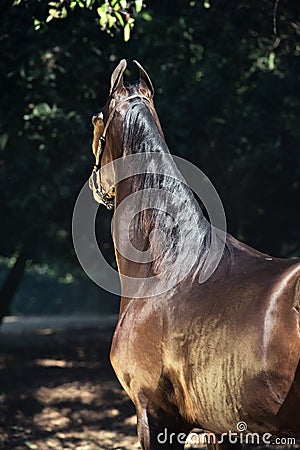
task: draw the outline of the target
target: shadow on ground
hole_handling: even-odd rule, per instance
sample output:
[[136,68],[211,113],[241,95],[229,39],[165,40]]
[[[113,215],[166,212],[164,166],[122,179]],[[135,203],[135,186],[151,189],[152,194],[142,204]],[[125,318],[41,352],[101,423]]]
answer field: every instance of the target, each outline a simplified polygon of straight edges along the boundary
[[[119,384],[110,365],[109,358],[110,344],[116,318],[111,318],[105,321],[68,321],[55,326],[55,318],[51,322],[37,319],[33,322],[5,323],[0,332],[0,450],[47,450],[51,449],[60,450],[74,449],[79,450],[129,450],[140,449],[136,433],[136,420],[134,408]],[[268,447],[274,450],[286,448],[300,448],[296,446],[273,446]],[[189,445],[190,450],[201,447]]]
[[61,329],[43,328],[35,330],[27,330],[16,333],[0,333],[0,448],[5,450],[46,449],[69,449],[86,450],[139,448],[136,432],[134,408],[116,379],[109,362],[109,351],[113,325],[97,327],[94,323],[92,328]]

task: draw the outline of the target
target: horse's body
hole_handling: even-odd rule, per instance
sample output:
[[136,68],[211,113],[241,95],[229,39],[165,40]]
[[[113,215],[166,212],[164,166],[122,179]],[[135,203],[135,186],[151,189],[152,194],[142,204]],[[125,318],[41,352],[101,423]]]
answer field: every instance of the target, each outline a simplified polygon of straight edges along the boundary
[[[228,235],[224,252],[218,267],[205,283],[199,284],[196,274],[200,267],[196,262],[194,270],[172,289],[154,296],[149,292],[139,298],[122,297],[118,324],[115,331],[111,352],[112,365],[122,385],[136,406],[139,436],[144,450],[167,449],[183,449],[184,445],[174,438],[170,433],[187,433],[196,426],[220,435],[236,428],[239,421],[247,422],[249,431],[253,432],[300,437],[300,334],[299,313],[300,291],[300,264],[295,260],[272,258],[245,245]],[[103,165],[124,154],[145,151],[144,144],[137,149],[133,145],[137,135],[140,142],[157,145],[152,151],[163,152],[167,150],[152,102],[152,85],[146,73],[140,67],[140,83],[132,99],[125,102],[130,95],[123,85],[122,78],[125,65],[123,60],[112,76],[111,95],[104,114],[107,120],[113,115],[107,134],[107,147],[102,156]],[[143,251],[149,247],[149,234],[153,229],[157,212],[144,212],[143,220],[134,219],[132,242]],[[151,263],[141,264],[127,260],[116,250],[119,273],[140,278],[156,274],[159,269]],[[130,177],[115,186],[115,207],[119,206],[132,193],[140,189],[145,178]],[[200,215],[192,195],[183,191],[182,196],[186,195],[185,203],[199,216],[199,226],[208,230],[204,217]],[[94,151],[97,155],[98,142],[105,126],[101,121],[94,120]],[[199,252],[199,262],[205,247],[205,236],[202,247],[197,249],[193,240],[186,240],[191,253]],[[116,241],[124,230],[124,224],[117,220],[114,231]],[[161,432],[170,439],[163,444],[157,439]],[[114,174],[110,174],[103,182],[112,185]],[[152,135],[147,134],[146,124],[151,119]],[[219,445],[227,449],[229,443]]]
[[[122,385],[138,408],[145,408],[144,414],[156,416],[161,411],[157,432],[165,427],[170,428],[170,432],[178,432],[198,426],[219,434],[236,428],[238,421],[245,421],[250,431],[263,433],[299,435],[300,427],[300,371],[295,375],[299,359],[299,340],[295,291],[296,281],[300,274],[299,264],[282,260],[269,260],[263,255],[233,241],[234,260],[229,265],[224,257],[217,270],[204,285],[183,283],[174,295],[162,295],[158,298],[140,300],[123,299],[119,321],[114,337],[111,355],[113,366]],[[287,399],[285,407],[281,408],[290,390],[293,396]]]

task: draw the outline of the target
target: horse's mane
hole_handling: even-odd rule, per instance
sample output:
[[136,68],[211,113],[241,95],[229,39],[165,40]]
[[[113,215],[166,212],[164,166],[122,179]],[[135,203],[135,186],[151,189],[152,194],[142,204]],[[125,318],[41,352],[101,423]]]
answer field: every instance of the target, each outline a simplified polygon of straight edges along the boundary
[[[160,236],[156,236],[154,231],[154,237],[151,241],[151,248],[154,254],[161,254],[161,256],[155,259],[152,264],[153,271],[157,274],[164,271],[165,267],[175,267],[180,243],[184,245],[184,262],[181,256],[177,261],[182,264],[186,264],[188,259],[197,255],[196,268],[201,269],[205,261],[209,250],[211,234],[211,225],[206,219],[190,188],[181,180],[171,176],[158,174],[161,168],[157,164],[154,157],[149,168],[150,173],[142,173],[131,178],[131,192],[148,189],[160,189],[165,190],[172,194],[171,215],[158,209],[165,207],[164,200],[157,199],[157,208],[145,209],[134,217],[134,234],[132,240],[149,243],[148,238],[150,233],[156,229],[165,234],[164,249]],[[123,155],[130,155],[143,152],[150,153],[159,153],[167,159],[166,164],[170,165],[170,153],[166,143],[160,133],[157,125],[145,101],[139,98],[132,100],[125,115],[123,126]],[[174,166],[170,169],[175,175],[179,173],[174,161],[172,159]],[[147,193],[145,199],[145,206],[141,202],[140,209],[147,206]],[[194,221],[195,226],[191,226],[191,216]],[[194,275],[199,271],[193,270]]]

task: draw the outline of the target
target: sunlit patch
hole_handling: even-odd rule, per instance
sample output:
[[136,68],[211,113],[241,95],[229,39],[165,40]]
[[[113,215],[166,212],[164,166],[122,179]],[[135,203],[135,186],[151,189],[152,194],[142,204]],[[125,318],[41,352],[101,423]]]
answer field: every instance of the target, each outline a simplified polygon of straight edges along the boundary
[[45,329],[41,329],[37,331],[37,334],[40,335],[52,335],[55,331],[54,329],[50,328],[43,328]]
[[39,366],[46,367],[63,367],[61,368],[68,367],[74,367],[74,363],[73,361],[69,361],[52,359],[37,359],[39,360],[35,360],[35,364]]
[[124,420],[124,424],[127,425],[132,426],[136,426],[137,424],[137,416],[135,415],[133,415],[129,417]]
[[115,408],[111,408],[113,409],[109,409],[107,412],[107,415],[110,417],[116,417],[120,415],[120,413],[119,409]]
[[46,407],[39,413],[34,416],[34,424],[47,431],[51,431],[64,428],[70,425],[70,418],[68,417],[67,410],[62,409],[58,410],[52,410],[54,408]]
[[64,401],[69,401],[71,397],[73,402],[79,402],[83,404],[88,404],[92,403],[99,394],[96,388],[92,389],[92,386],[79,385],[67,383],[53,388],[44,387],[40,387],[36,392],[35,396],[38,401],[46,405],[50,404],[54,405],[59,404]]

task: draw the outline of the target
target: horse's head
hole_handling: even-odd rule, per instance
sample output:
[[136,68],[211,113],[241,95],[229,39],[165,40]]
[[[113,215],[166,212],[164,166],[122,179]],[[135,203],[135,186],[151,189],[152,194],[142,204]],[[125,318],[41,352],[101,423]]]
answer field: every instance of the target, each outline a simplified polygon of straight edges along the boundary
[[123,75],[127,65],[126,60],[122,59],[111,75],[111,81],[109,97],[107,102],[100,112],[92,117],[92,122],[94,127],[94,131],[92,147],[96,162],[90,180],[90,186],[93,191],[94,197],[97,202],[103,204],[109,209],[113,209],[113,200],[115,193],[114,171],[113,165],[109,163],[116,159],[121,157],[123,153],[123,124],[125,115],[131,100],[138,98],[142,99],[148,106],[161,132],[160,124],[153,105],[153,98],[154,90],[150,79],[147,73],[137,61],[133,61],[139,67],[139,82],[136,84],[127,88],[124,86]]

